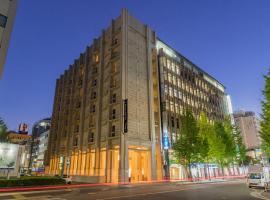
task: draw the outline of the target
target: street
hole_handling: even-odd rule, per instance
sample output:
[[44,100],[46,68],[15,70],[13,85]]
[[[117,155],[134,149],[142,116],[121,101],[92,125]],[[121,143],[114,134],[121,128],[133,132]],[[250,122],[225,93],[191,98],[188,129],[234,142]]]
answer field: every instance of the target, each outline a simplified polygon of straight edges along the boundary
[[25,200],[50,200],[84,200],[88,199],[95,200],[122,200],[120,199],[137,200],[141,199],[148,200],[156,199],[160,200],[177,199],[189,200],[198,199],[213,200],[226,199],[230,200],[232,199],[241,200],[270,199],[270,198],[265,197],[265,193],[260,189],[251,189],[247,188],[243,180],[237,180],[237,181],[195,184],[183,184],[178,182],[170,183],[141,184],[114,186],[105,186],[58,190],[39,191],[27,192],[4,193],[0,194],[0,200],[7,200],[16,199]]

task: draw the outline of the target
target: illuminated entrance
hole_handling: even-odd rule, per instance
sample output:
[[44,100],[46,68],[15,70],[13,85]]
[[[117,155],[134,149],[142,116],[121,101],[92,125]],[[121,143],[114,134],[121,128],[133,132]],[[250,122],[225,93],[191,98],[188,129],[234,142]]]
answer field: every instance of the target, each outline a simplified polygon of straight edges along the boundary
[[129,180],[130,182],[147,181],[151,180],[151,162],[150,164],[151,159],[151,155],[150,150],[146,149],[147,148],[133,147],[129,147],[128,153],[129,159]]

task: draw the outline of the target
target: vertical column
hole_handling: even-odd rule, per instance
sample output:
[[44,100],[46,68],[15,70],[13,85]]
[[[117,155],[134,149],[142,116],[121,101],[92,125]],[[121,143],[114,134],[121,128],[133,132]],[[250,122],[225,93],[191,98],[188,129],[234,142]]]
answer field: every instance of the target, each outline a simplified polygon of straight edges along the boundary
[[[122,29],[121,28],[122,33],[121,44],[121,67],[120,71],[121,75],[121,86],[120,84],[122,96],[122,101],[127,98],[127,80],[128,51],[128,11],[125,9],[123,9],[121,15],[122,25],[121,23]],[[128,182],[128,148],[126,140],[126,134],[129,134],[127,133],[123,134],[123,119],[121,116],[121,129],[122,131],[120,139],[120,159],[119,172],[119,176],[120,182]],[[121,112],[123,115],[123,103],[121,103]]]
[[157,179],[156,160],[156,141],[155,128],[154,111],[153,107],[154,105],[153,90],[153,86],[152,67],[152,58],[151,39],[152,39],[151,35],[151,31],[148,26],[147,28],[146,26],[147,48],[147,58],[148,78],[148,104],[149,112],[148,110],[149,116],[149,131],[151,143],[151,178],[152,180],[156,180]]

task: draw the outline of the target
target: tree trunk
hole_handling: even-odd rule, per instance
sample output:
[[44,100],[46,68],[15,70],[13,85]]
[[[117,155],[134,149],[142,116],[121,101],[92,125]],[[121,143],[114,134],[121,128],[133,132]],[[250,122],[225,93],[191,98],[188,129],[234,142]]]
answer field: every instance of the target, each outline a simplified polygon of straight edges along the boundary
[[188,179],[189,181],[193,181],[192,176],[191,170],[191,166],[189,164],[187,167],[187,171]]

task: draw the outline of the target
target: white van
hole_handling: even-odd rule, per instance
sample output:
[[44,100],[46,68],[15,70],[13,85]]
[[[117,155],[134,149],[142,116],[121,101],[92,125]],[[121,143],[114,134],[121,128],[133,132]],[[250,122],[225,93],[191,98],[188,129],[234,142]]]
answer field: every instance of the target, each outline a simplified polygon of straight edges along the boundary
[[255,166],[251,166],[249,170],[249,172],[247,178],[247,185],[249,188],[254,187],[262,187],[266,189],[268,188],[269,183],[270,179],[269,174],[269,168],[267,167]]

